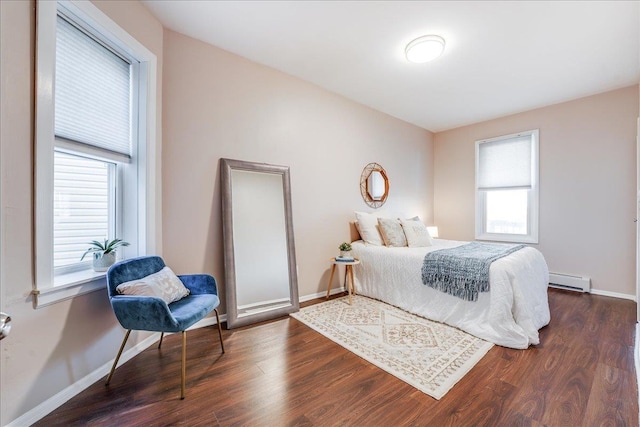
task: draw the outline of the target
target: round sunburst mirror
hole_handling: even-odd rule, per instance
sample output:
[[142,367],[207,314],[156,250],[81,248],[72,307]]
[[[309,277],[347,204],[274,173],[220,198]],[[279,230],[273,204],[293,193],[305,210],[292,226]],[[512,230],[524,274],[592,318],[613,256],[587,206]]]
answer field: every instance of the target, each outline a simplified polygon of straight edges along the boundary
[[363,199],[367,205],[373,208],[379,208],[386,202],[389,192],[389,181],[386,173],[383,167],[377,163],[370,163],[365,166],[362,172],[360,182],[360,189]]

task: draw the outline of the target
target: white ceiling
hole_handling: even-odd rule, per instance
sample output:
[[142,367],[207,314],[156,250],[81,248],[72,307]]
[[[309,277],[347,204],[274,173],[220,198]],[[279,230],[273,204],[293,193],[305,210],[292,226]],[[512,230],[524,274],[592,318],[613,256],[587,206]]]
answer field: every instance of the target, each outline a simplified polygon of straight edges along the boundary
[[[147,1],[142,2],[166,27],[307,81],[388,114],[435,132],[636,84],[640,81],[640,1],[503,2],[475,1],[466,2],[374,1]],[[428,64],[410,64],[404,58],[404,46],[417,36],[436,33],[446,39],[445,54]]]

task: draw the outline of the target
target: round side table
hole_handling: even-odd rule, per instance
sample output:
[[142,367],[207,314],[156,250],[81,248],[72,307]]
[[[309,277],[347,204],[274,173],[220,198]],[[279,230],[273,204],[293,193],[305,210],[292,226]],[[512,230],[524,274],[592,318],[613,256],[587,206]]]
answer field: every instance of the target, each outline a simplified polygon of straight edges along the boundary
[[345,286],[348,292],[349,298],[349,304],[352,304],[352,294],[356,295],[353,267],[361,262],[356,258],[352,261],[338,261],[335,257],[330,259],[330,263],[332,264],[331,274],[329,279],[326,297],[327,299],[329,298],[332,282],[337,265],[345,265]]

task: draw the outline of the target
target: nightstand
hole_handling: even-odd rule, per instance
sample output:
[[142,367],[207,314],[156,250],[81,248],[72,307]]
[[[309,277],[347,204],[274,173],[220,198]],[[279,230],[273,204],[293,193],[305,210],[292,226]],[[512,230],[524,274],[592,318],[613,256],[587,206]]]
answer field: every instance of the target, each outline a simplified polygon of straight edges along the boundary
[[337,265],[345,265],[345,288],[347,289],[349,296],[349,304],[353,303],[352,302],[352,294],[356,295],[353,267],[361,262],[356,258],[352,261],[338,261],[335,257],[330,259],[330,263],[332,264],[331,274],[330,275],[326,297],[328,299],[330,294],[331,286],[335,271]]

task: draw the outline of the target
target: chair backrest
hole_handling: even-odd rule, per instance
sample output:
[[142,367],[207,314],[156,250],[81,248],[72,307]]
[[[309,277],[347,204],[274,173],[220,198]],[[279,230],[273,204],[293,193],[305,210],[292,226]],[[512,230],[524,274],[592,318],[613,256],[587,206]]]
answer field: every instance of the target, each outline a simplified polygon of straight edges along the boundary
[[120,284],[129,281],[139,279],[162,270],[166,265],[160,256],[144,256],[142,257],[134,258],[121,261],[111,266],[107,272],[107,285],[110,297],[117,295],[116,288]]

